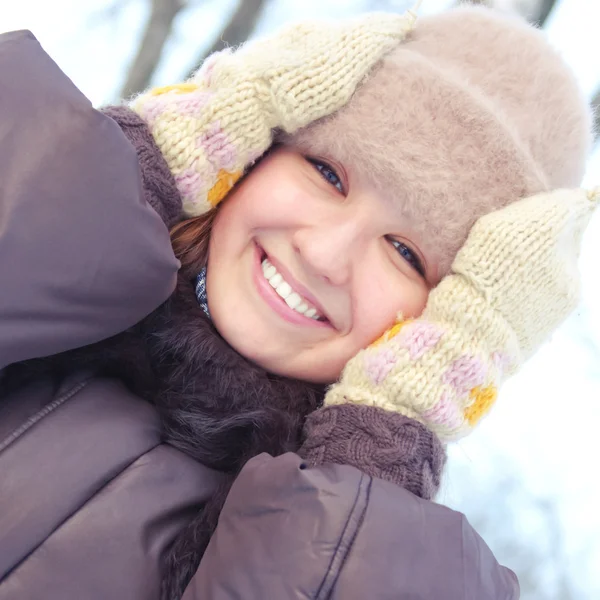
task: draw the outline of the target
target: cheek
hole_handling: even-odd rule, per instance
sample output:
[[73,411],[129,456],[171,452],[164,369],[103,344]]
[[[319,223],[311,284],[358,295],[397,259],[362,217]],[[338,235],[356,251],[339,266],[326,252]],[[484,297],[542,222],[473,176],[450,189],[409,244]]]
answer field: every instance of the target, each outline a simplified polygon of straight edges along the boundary
[[420,281],[417,282],[413,281],[406,285],[403,291],[400,306],[397,310],[402,312],[404,319],[416,318],[420,317],[426,305],[430,291],[428,286],[424,282]]
[[319,205],[313,196],[307,192],[305,188],[289,178],[280,177],[276,180],[267,179],[262,173],[260,178],[246,180],[224,203],[218,216],[218,225],[229,230],[227,235],[232,238],[243,232],[251,234],[261,231],[286,230],[296,227],[310,219],[314,220]]
[[419,280],[413,280],[400,273],[382,272],[378,273],[371,272],[370,285],[361,287],[356,297],[356,317],[354,331],[361,340],[363,347],[374,341],[386,330],[394,324],[400,315],[402,319],[418,318],[424,309],[429,295],[429,289],[425,283]]

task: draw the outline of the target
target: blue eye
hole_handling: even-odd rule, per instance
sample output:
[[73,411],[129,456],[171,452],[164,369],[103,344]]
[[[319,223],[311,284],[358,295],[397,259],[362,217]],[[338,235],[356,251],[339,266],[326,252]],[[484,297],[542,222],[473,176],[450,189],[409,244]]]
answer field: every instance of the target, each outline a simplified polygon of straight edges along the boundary
[[400,256],[405,260],[423,277],[425,277],[425,271],[421,262],[421,261],[415,252],[412,250],[404,243],[399,241],[392,238],[388,238],[390,242],[394,247],[397,251]]
[[324,162],[320,160],[308,157],[307,159],[319,172],[327,182],[338,189],[342,193],[344,193],[343,183],[335,171],[331,166]]

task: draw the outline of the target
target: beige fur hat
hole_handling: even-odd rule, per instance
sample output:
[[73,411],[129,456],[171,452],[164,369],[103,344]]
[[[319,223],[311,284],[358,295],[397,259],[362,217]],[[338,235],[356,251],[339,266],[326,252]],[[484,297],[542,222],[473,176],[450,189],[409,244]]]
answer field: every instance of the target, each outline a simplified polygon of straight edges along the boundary
[[438,277],[443,278],[477,218],[523,197],[558,188],[579,186],[591,141],[591,114],[573,75],[544,34],[522,20],[482,7],[462,7],[418,20],[410,10],[405,15],[373,13],[349,21],[303,23],[292,25],[270,38],[212,55],[190,81],[149,91],[135,98],[131,107],[145,119],[176,180],[187,216],[198,216],[218,204],[250,165],[269,148],[274,139],[341,162],[356,175],[370,181],[401,207],[421,249],[439,265]]
[[526,196],[552,189],[579,186],[592,140],[591,112],[571,72],[543,33],[519,19],[484,8],[464,7],[421,19],[406,40],[390,52],[373,69],[344,108],[281,140],[340,161],[402,206],[403,211],[425,248],[440,259],[440,277],[445,274],[475,221],[480,216]]

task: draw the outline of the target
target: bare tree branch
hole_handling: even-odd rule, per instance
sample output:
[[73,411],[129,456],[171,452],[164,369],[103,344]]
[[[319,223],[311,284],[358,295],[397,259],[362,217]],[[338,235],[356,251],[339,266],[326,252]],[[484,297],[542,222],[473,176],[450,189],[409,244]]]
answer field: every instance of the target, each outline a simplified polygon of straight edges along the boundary
[[557,3],[557,0],[541,0],[538,11],[538,14],[531,18],[531,21],[537,24],[540,28],[544,26],[549,17]]
[[[557,0],[538,0],[537,6],[532,10],[526,12],[522,6],[519,12],[528,14],[522,14],[531,22],[537,24],[540,28],[544,26],[551,13],[557,4]],[[481,5],[493,7],[495,3],[493,0],[458,0],[457,4],[464,4]],[[518,1],[515,6],[519,7]]]
[[170,34],[175,17],[185,5],[185,0],[151,0],[151,13],[136,56],[129,70],[127,78],[120,92],[121,98],[126,98],[147,88],[161,56],[165,44]]
[[211,47],[197,58],[193,66],[188,72],[187,77],[191,77],[195,71],[199,68],[204,60],[207,56],[228,46],[236,46],[246,41],[254,30],[259,17],[265,4],[265,0],[240,0],[236,9],[233,13],[230,19]]
[[467,4],[489,6],[489,7],[493,6],[493,0],[458,0],[456,4],[459,6]]
[[596,142],[600,134],[600,87],[594,95],[591,102],[591,106],[593,111],[593,115],[594,121],[593,120],[594,127],[594,131]]

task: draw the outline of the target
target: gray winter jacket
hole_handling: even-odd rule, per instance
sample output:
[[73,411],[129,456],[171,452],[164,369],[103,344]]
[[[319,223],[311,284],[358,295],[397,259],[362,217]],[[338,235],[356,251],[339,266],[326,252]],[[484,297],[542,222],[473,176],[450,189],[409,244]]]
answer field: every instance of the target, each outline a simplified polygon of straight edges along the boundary
[[[168,230],[145,198],[137,154],[114,120],[95,110],[51,60],[28,31],[0,35],[0,361],[0,371],[12,363],[88,345],[127,329],[156,308],[172,294],[179,265],[171,250]],[[120,381],[80,372],[59,382],[37,378],[0,398],[0,600],[128,599],[151,600],[160,597],[160,562],[176,536],[217,488],[222,475],[161,441],[161,425],[154,407],[131,393]],[[519,595],[515,574],[500,565],[463,515],[414,495],[391,483],[368,476],[353,467],[338,465],[308,468],[296,454],[288,453],[275,458],[262,454],[249,462],[235,481],[207,551],[183,598],[187,600],[255,600],[274,599],[515,600]]]

